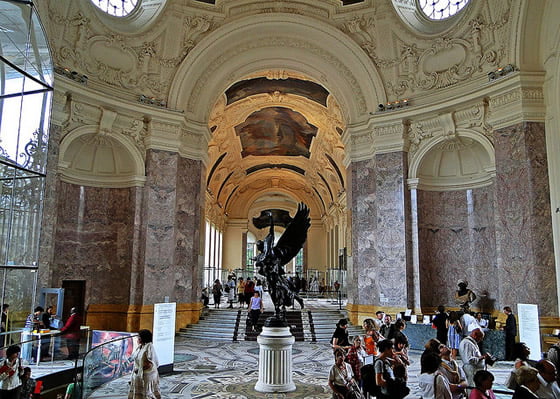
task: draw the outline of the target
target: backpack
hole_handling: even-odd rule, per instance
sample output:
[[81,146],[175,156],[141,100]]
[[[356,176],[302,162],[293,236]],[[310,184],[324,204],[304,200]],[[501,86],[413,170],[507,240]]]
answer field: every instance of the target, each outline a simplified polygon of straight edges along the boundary
[[363,392],[370,395],[370,397],[376,397],[380,396],[380,387],[376,383],[375,366],[374,368],[375,361],[374,364],[370,364],[362,366],[361,370],[362,384],[362,388]]

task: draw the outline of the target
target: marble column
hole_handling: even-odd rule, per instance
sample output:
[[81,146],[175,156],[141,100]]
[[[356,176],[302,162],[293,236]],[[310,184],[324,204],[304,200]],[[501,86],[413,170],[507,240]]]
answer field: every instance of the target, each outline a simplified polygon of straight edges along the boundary
[[415,187],[410,187],[411,227],[411,252],[412,260],[409,271],[407,280],[408,288],[408,302],[410,307],[418,314],[421,310],[420,274],[419,244],[418,223],[418,214],[417,191]]
[[379,305],[380,284],[375,277],[375,271],[377,256],[374,242],[375,228],[377,223],[375,202],[376,198],[375,159],[352,162],[350,180],[351,185],[350,207],[353,211],[352,216],[352,224],[353,272],[348,274],[354,279],[348,282],[348,298],[350,303],[358,304],[374,304]]
[[201,162],[180,157],[178,154],[159,150],[151,150],[147,152],[143,221],[143,249],[141,257],[144,266],[142,304],[151,304],[163,301],[165,297],[180,303],[197,302],[199,288],[198,283],[201,271],[198,265],[198,256],[200,249],[200,227],[202,216],[203,203],[200,191],[202,186],[203,167]]
[[359,304],[372,304],[388,310],[404,310],[408,305],[408,275],[412,267],[410,213],[410,193],[405,186],[407,166],[405,153],[401,152],[376,155],[374,159],[352,163],[352,188],[351,203],[354,210],[352,215],[353,247],[353,274],[356,278],[355,285],[358,289],[351,292],[350,301]]
[[539,305],[540,316],[549,316],[556,315],[558,310],[551,222],[545,135],[544,123],[524,122],[510,127],[499,129],[494,132],[496,157],[496,245],[499,274],[495,280],[500,286],[499,307],[510,306],[514,307],[516,303],[534,303]]
[[410,192],[405,185],[407,174],[407,167],[406,154],[402,152],[392,152],[394,153],[380,154],[376,155],[376,214],[377,220],[374,241],[378,258],[377,270],[375,270],[375,276],[380,286],[380,303],[389,308],[401,310],[410,306],[408,295],[410,275],[412,264],[410,212]]

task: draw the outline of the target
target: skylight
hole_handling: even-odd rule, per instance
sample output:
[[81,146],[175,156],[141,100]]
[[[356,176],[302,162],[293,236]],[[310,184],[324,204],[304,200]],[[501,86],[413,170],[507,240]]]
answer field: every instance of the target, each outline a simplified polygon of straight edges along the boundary
[[110,15],[118,17],[124,17],[131,13],[135,8],[139,0],[91,0],[93,4],[104,12]]
[[418,0],[418,4],[423,12],[429,19],[436,20],[442,20],[450,17],[458,13],[462,9],[466,6],[469,0]]

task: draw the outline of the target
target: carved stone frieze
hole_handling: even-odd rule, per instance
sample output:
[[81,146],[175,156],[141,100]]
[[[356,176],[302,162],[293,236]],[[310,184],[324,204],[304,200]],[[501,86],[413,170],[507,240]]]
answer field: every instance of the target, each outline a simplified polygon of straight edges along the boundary
[[397,135],[402,136],[404,131],[404,126],[402,122],[398,123],[384,126],[378,126],[374,128],[374,136],[378,136]]
[[506,92],[495,96],[491,96],[488,102],[488,114],[489,124],[495,129],[502,127],[509,126],[524,121],[544,121],[546,112],[544,104],[544,92],[542,87],[517,87]]

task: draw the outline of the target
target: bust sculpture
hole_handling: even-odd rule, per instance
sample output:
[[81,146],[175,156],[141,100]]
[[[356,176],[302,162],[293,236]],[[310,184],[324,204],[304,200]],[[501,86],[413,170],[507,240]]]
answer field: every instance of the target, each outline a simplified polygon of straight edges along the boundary
[[457,284],[458,288],[455,294],[455,298],[457,302],[460,306],[463,312],[468,313],[470,312],[470,304],[477,298],[474,292],[468,288],[468,281],[460,279]]

